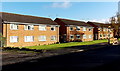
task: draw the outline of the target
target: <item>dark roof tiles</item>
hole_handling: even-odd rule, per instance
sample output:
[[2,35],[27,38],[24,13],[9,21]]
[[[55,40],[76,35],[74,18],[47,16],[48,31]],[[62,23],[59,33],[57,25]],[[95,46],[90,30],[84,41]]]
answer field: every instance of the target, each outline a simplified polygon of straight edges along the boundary
[[85,24],[87,23],[82,21],[72,20],[68,19],[56,18],[57,21],[57,19],[62,21],[64,24],[69,25],[73,25],[82,26],[86,26],[93,27],[91,25],[87,24]]
[[12,13],[0,12],[1,15],[0,14],[0,18],[1,16],[4,21],[12,22],[15,22],[28,23],[43,24],[57,25],[58,24],[51,19],[49,18],[40,17],[27,15],[14,14]]

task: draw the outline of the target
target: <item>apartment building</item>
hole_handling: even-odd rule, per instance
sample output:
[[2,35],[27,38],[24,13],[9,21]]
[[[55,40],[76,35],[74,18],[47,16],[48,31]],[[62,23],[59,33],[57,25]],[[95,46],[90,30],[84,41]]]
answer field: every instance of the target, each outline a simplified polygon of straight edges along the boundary
[[94,27],[93,32],[94,36],[94,40],[105,39],[107,39],[111,37],[115,37],[113,35],[114,33],[112,32],[114,32],[111,24],[107,24],[95,22],[88,22],[86,23]]
[[20,47],[31,46],[44,45],[53,44],[59,42],[59,25],[55,22],[49,18],[40,17],[27,15],[23,15],[10,13],[0,12],[0,18],[2,21],[0,23],[1,28],[0,30],[4,37],[6,37],[7,41],[6,39],[6,46],[9,47],[9,46],[12,47]]
[[60,42],[69,42],[82,41],[80,42],[84,41],[82,42],[87,41],[92,41],[93,39],[93,27],[90,25],[85,23],[85,22],[73,20],[68,19],[56,18],[54,21],[58,23],[60,26],[59,30],[60,29],[59,33],[60,35]]

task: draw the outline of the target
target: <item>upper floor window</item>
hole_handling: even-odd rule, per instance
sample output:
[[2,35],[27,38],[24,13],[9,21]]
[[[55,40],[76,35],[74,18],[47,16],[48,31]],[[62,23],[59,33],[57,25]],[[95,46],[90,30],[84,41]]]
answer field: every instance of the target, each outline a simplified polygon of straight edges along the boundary
[[104,29],[100,28],[99,27],[99,31],[102,31]]
[[83,27],[83,31],[86,31],[88,29],[85,27]]
[[55,31],[55,27],[53,26],[51,26],[51,31]]
[[78,25],[76,28],[77,31],[80,31],[80,27]]
[[70,31],[73,31],[73,27],[70,27]]
[[25,25],[24,29],[27,30],[33,30],[34,28],[34,26],[32,25]]
[[18,36],[10,36],[10,42],[18,42]]
[[107,28],[103,28],[103,31],[107,31]]
[[46,41],[46,36],[39,36],[39,41]]
[[24,41],[27,42],[33,42],[34,40],[34,36],[24,36]]
[[44,31],[46,30],[46,25],[39,25],[39,30]]
[[10,29],[13,30],[17,30],[18,29],[18,25],[16,24],[10,24]]
[[92,31],[92,28],[89,28],[89,31]]
[[79,39],[80,39],[80,35],[76,35],[76,38]]

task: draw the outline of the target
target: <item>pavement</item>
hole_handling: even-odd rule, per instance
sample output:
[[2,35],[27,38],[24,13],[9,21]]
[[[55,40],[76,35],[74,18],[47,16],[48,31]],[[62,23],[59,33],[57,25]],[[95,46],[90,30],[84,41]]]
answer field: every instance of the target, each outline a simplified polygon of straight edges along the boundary
[[[76,52],[60,55],[48,57],[43,58],[39,58],[27,61],[14,64],[8,65],[3,66],[3,67],[2,71],[104,71],[102,70],[107,71],[120,71],[120,45],[111,46],[107,45],[105,46],[101,46],[104,48],[100,48],[86,51],[80,52]],[[98,47],[102,47],[100,46],[95,45],[94,48]]]

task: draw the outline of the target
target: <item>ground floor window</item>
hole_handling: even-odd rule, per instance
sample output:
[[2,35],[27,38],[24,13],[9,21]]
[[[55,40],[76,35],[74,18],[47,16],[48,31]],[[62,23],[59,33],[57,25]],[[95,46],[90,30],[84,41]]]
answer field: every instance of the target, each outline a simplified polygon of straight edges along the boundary
[[70,39],[74,39],[74,35],[70,35]]
[[83,35],[83,39],[86,39],[87,38],[86,35]]
[[76,35],[76,38],[79,39],[80,39],[80,35]]
[[39,41],[46,41],[46,36],[39,36]]
[[33,42],[34,40],[34,36],[24,36],[24,41],[27,42]]
[[55,41],[56,40],[56,36],[51,36],[51,41]]
[[104,34],[103,37],[106,37],[106,34]]
[[89,38],[92,38],[92,35],[89,35]]
[[10,42],[18,42],[18,36],[10,36]]

